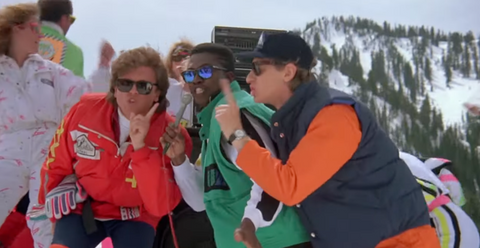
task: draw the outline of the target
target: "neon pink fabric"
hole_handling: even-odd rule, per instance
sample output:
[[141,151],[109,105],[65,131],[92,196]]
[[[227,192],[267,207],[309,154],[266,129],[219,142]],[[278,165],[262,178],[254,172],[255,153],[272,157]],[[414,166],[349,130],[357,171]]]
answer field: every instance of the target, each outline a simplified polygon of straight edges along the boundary
[[103,240],[101,244],[101,247],[104,248],[113,248],[113,246],[112,242],[110,238],[107,238]]
[[445,175],[440,175],[440,177],[439,177],[442,182],[458,182],[458,179],[452,174],[443,174]]
[[429,212],[433,211],[436,208],[446,204],[452,201],[450,199],[449,197],[445,195],[441,195],[433,200],[428,206]]

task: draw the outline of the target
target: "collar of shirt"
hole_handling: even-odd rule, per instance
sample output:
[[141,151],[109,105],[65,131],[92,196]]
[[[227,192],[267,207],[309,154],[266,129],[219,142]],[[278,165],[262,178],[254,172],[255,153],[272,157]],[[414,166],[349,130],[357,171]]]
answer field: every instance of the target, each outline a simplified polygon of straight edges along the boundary
[[44,26],[50,27],[51,28],[57,31],[63,35],[65,35],[65,34],[61,27],[57,24],[53,22],[46,21],[42,21],[41,25]]

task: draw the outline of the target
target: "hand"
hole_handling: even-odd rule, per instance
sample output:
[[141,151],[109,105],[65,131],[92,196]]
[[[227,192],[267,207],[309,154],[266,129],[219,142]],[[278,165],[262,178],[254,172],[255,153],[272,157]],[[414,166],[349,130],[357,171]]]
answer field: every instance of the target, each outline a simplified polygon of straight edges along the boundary
[[45,198],[45,206],[44,210],[47,217],[52,220],[59,219],[71,213],[71,211],[76,209],[78,203],[84,202],[88,196],[79,183],[75,174],[72,174],[65,177],[60,184],[49,192],[47,194]]
[[230,86],[229,80],[225,79],[221,79],[220,82],[223,94],[226,99],[227,103],[219,106],[215,109],[216,114],[215,116],[225,137],[228,139],[236,130],[243,129],[242,126],[240,116],[240,111],[232,92]]
[[164,149],[168,142],[170,146],[166,154],[172,161],[173,165],[179,165],[183,163],[186,159],[185,150],[185,140],[181,132],[181,127],[174,128],[174,123],[170,123],[166,128],[165,132],[160,139],[161,144]]
[[234,237],[237,242],[243,242],[246,247],[249,248],[260,248],[262,247],[255,233],[256,231],[255,227],[253,223],[250,219],[246,218],[242,221],[240,228],[237,228],[234,233]]
[[109,42],[105,41],[102,45],[101,47],[100,56],[100,65],[102,66],[109,67],[112,59],[115,54],[115,51],[112,46]]
[[137,115],[133,113],[130,114],[130,134],[129,134],[134,150],[137,150],[141,148],[145,145],[144,140],[149,130],[150,125],[150,121],[152,117],[157,109],[159,104],[155,103],[153,106],[145,116],[140,114]]

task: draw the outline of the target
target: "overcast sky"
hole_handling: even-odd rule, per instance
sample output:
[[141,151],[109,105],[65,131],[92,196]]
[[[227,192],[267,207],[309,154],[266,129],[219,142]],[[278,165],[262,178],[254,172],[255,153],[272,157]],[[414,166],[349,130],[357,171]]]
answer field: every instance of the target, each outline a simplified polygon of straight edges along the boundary
[[[210,41],[212,28],[217,25],[285,29],[303,28],[306,23],[323,16],[342,15],[351,15],[369,18],[380,22],[387,21],[394,23],[433,26],[449,31],[463,31],[474,30],[476,34],[480,34],[480,0],[321,0],[215,0],[73,0],[74,6],[74,14],[77,18],[77,22],[73,25],[67,36],[83,49],[85,62],[85,75],[88,76],[96,66],[97,62],[99,45],[102,39],[109,40],[117,50],[132,48],[148,44],[166,53],[170,45],[181,37],[187,37],[197,43]],[[12,3],[26,2],[30,0],[0,0],[0,7]]]

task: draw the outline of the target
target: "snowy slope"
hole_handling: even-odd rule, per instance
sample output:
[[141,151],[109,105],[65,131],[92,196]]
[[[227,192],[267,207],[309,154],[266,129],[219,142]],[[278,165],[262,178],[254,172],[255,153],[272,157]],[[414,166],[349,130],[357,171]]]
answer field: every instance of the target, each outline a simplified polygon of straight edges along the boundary
[[[430,45],[426,56],[432,61],[431,66],[433,74],[433,87],[427,86],[426,90],[434,107],[442,112],[444,124],[447,126],[461,123],[466,111],[462,105],[471,94],[480,90],[478,81],[474,72],[470,78],[465,78],[458,72],[454,71],[450,88],[447,88],[445,74],[442,63],[442,55],[447,52],[447,46],[446,42],[440,42],[439,46]],[[407,38],[389,39],[385,37],[379,37],[374,34],[359,34],[351,31],[346,33],[340,28],[335,28],[334,24],[324,17],[303,31],[303,35],[312,45],[315,32],[319,32],[321,37],[321,45],[326,48],[330,56],[332,55],[331,45],[335,45],[337,50],[347,46],[355,46],[360,53],[360,59],[364,74],[364,78],[369,77],[367,75],[371,68],[371,55],[372,51],[387,50],[386,39],[393,43],[399,53],[403,56],[405,60],[410,62],[413,69],[413,46],[411,40]],[[350,93],[354,92],[356,89],[348,86],[348,77],[333,69],[329,74],[329,82],[331,87]],[[419,96],[417,104],[419,108],[424,96]],[[404,94],[409,94],[406,90]],[[319,72],[320,64],[317,70]],[[397,84],[394,88],[398,88]]]

